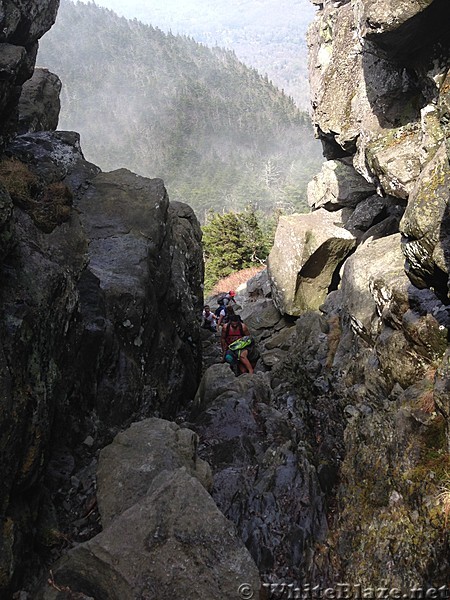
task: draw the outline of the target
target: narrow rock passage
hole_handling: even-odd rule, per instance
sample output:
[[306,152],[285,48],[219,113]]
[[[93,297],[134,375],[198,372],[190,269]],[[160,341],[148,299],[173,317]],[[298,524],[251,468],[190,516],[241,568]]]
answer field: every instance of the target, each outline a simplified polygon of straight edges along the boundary
[[[342,433],[342,427],[327,431],[326,420],[341,419],[329,402],[324,403],[329,414],[321,413],[321,400],[308,375],[300,370],[294,373],[290,361],[289,348],[296,336],[294,324],[283,319],[269,298],[264,296],[265,273],[258,276],[260,289],[256,300],[243,293],[237,298],[241,305],[236,311],[242,314],[259,346],[261,357],[253,375],[246,374],[236,377],[227,364],[221,364],[220,339],[217,334],[205,332],[203,344],[205,372],[185,426],[198,433],[200,439],[198,451],[200,457],[211,465],[213,477],[212,495],[219,508],[236,526],[241,537],[256,563],[264,581],[279,581],[299,583],[314,575],[315,581],[325,581],[329,575],[327,566],[322,563],[319,569],[315,566],[315,546],[324,542],[328,531],[326,493],[333,487],[336,465],[332,463],[340,451],[334,435]],[[325,445],[332,454],[324,459]],[[317,452],[320,437],[324,446]]]

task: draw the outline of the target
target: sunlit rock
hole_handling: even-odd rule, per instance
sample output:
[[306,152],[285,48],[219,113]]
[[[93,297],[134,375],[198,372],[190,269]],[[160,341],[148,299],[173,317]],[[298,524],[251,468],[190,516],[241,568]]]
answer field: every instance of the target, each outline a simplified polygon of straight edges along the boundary
[[[401,230],[406,237],[403,244],[403,250],[408,260],[408,270],[412,279],[422,285],[433,285],[430,280],[435,279],[434,285],[442,295],[447,295],[449,268],[450,270],[450,168],[445,143],[442,143],[440,148],[433,158],[422,172],[416,183],[409,199],[407,208],[400,224]],[[441,279],[436,278],[436,271],[442,272]]]
[[280,312],[290,315],[298,315],[307,310],[317,309],[325,299],[339,265],[355,246],[356,241],[353,235],[344,228],[336,226],[334,214],[322,209],[306,215],[294,215],[280,218],[272,250],[268,260],[268,269],[274,301]]
[[313,208],[324,208],[331,211],[346,207],[354,207],[360,202],[375,192],[375,186],[371,183],[366,181],[352,166],[351,161],[343,159],[344,160],[331,160],[327,161],[323,164],[321,172],[314,177],[309,183],[307,188],[308,200],[308,204]]

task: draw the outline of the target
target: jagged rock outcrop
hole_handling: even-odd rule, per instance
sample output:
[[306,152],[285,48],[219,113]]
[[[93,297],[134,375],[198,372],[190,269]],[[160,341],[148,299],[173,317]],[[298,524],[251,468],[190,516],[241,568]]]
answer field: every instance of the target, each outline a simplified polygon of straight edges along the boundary
[[311,569],[311,548],[315,542],[323,541],[328,528],[324,516],[323,494],[315,465],[310,459],[311,441],[307,423],[307,398],[312,399],[307,379],[303,382],[304,389],[295,391],[263,374],[235,377],[228,365],[214,365],[206,371],[194,403],[188,426],[200,435],[199,454],[208,461],[213,471],[213,497],[224,514],[235,523],[242,538],[265,579],[270,580],[276,572],[280,579],[301,580]]
[[318,309],[332,285],[338,267],[355,246],[356,240],[349,231],[336,225],[336,217],[333,213],[321,209],[306,215],[295,215],[280,218],[276,233],[273,247],[268,260],[268,270],[274,302],[281,312],[293,316],[297,316],[306,310]]
[[43,68],[36,68],[33,73],[32,77],[24,83],[21,94],[19,104],[19,115],[18,134],[40,131],[49,131],[56,130],[58,124],[60,108],[60,100],[59,96],[62,84],[58,76]]
[[[77,134],[40,132],[17,137],[8,147],[8,160],[23,173],[28,173],[31,181],[26,202],[21,202],[8,178],[8,184],[14,205],[10,221],[4,220],[4,233],[9,222],[14,226],[12,241],[1,265],[2,349],[2,429],[0,443],[4,473],[0,505],[3,516],[0,561],[0,588],[7,591],[20,567],[20,555],[31,542],[35,516],[49,499],[40,483],[50,451],[50,439],[70,446],[90,435],[95,446],[100,446],[119,428],[138,415],[166,414],[185,403],[194,395],[200,373],[200,342],[196,316],[202,303],[202,268],[199,225],[190,208],[179,204],[171,207],[162,181],[141,178],[125,170],[104,174],[83,159]],[[68,199],[62,221],[55,218],[62,213],[56,199]],[[184,305],[184,319],[179,318],[178,307]]]
[[[409,585],[445,586],[450,565],[441,496],[449,466],[450,429],[448,393],[449,269],[449,75],[448,0],[406,2],[358,0],[314,0],[319,12],[309,34],[313,119],[328,162],[308,190],[313,213],[282,218],[267,272],[250,283],[241,312],[259,346],[261,358],[253,374],[236,378],[226,364],[207,367],[192,405],[200,374],[202,341],[211,362],[220,360],[219,339],[212,333],[200,334],[197,323],[202,297],[201,231],[188,206],[169,202],[163,183],[120,170],[105,174],[84,160],[77,134],[69,132],[30,132],[5,143],[17,130],[17,104],[22,82],[31,75],[37,39],[54,18],[56,2],[31,3],[30,18],[24,16],[25,7],[6,4],[3,19],[2,139],[6,152],[0,165],[0,305],[1,463],[4,467],[0,497],[0,592],[11,593],[20,573],[22,554],[33,545],[48,549],[55,545],[54,512],[68,510],[54,503],[53,469],[61,457],[58,485],[80,485],[73,446],[83,440],[91,456],[131,421],[152,415],[170,417],[183,407],[186,429],[158,420],[142,421],[121,434],[100,459],[98,502],[105,530],[68,551],[54,568],[54,579],[40,591],[43,599],[78,593],[93,597],[234,597],[243,581],[259,590],[258,569],[266,581],[311,582],[330,585],[343,581],[378,587],[382,581],[407,593]],[[200,481],[210,487],[209,468],[194,456],[198,434],[198,455],[212,466],[212,499]],[[81,471],[92,487],[96,458]],[[15,173],[25,186],[13,187]],[[122,463],[115,474],[110,461]]]
[[[450,62],[450,42],[443,23],[450,18],[450,5],[446,1],[404,2],[354,0],[337,2],[326,1],[315,3],[320,7],[309,34],[313,119],[329,165],[346,166],[347,187],[321,173],[309,187],[310,205],[333,211],[336,226],[346,228],[356,237],[356,251],[344,260],[335,285],[328,288],[319,313],[300,311],[294,334],[286,337],[290,355],[297,353],[318,389],[340,398],[347,421],[345,429],[345,458],[341,464],[333,524],[320,559],[328,581],[357,581],[363,585],[375,585],[381,580],[405,590],[411,585],[444,586],[449,566],[444,540],[445,518],[439,495],[448,469],[448,410],[446,377],[448,370],[449,312],[449,230],[448,77]],[[295,289],[305,261],[300,260],[285,281],[274,277],[269,263],[273,295],[280,311],[290,313],[278,299],[288,289]],[[341,202],[339,196],[341,189],[353,190]],[[285,240],[284,254],[297,243]],[[284,358],[273,369],[287,365]],[[359,176],[361,195],[356,201]]]
[[38,47],[38,40],[54,24],[60,0],[32,0],[28,2],[14,2],[7,0],[2,3],[2,10],[0,16],[0,46],[1,54],[0,69],[2,73],[0,88],[0,146],[17,131],[18,107],[22,84],[32,76]]
[[[450,5],[446,1],[404,2],[353,0],[338,2],[323,0],[309,32],[310,77],[314,123],[328,162],[307,189],[312,215],[295,215],[280,221],[268,267],[272,298],[281,314],[298,316],[295,328],[258,332],[263,367],[270,372],[271,400],[277,402],[273,387],[280,373],[291,390],[293,366],[313,379],[311,391],[317,401],[324,395],[337,410],[337,420],[346,433],[327,437],[327,448],[339,456],[340,438],[344,443],[343,459],[321,468],[322,490],[327,490],[334,508],[329,535],[315,554],[318,578],[329,582],[356,581],[363,585],[385,584],[407,591],[410,585],[445,586],[449,564],[445,538],[445,509],[441,502],[449,463],[448,348],[450,324],[449,293],[449,91],[450,43],[444,24],[450,18]],[[320,286],[320,302],[296,302],[310,256],[304,232],[313,221],[315,236],[329,223],[353,244],[326,274],[317,261],[315,273],[329,282]],[[314,300],[316,289],[304,289]]]
[[357,204],[375,192],[375,186],[366,180],[356,172],[348,158],[339,160],[331,160],[327,161],[323,164],[321,172],[312,179],[308,185],[308,203],[313,209],[324,208],[330,211],[346,207],[356,207]]

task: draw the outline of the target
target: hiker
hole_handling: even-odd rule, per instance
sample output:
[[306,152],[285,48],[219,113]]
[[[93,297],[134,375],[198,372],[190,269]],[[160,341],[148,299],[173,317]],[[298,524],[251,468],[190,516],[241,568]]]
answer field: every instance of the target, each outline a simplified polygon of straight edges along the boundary
[[221,312],[220,310],[219,318],[217,322],[217,329],[219,330],[220,327],[230,322],[231,316],[235,314],[233,306],[227,305]]
[[201,327],[208,330],[216,332],[217,331],[216,320],[216,315],[210,311],[210,307],[207,305],[205,305],[203,310],[202,317],[202,322]]
[[[244,336],[231,343],[225,353],[224,357],[224,361],[230,364],[230,366],[237,376],[244,373],[253,374],[255,366],[259,357],[259,353],[255,343],[251,336]],[[236,373],[236,366],[238,371]]]
[[223,302],[225,306],[228,306],[232,304],[236,304],[235,295],[235,291],[231,290],[226,294],[225,295],[223,299]]
[[233,304],[237,304],[234,298],[235,292],[231,289],[228,293],[220,295],[217,300],[218,306],[214,313],[219,320],[222,313],[227,306]]
[[242,337],[250,335],[248,328],[241,320],[237,314],[230,315],[230,320],[227,324],[222,327],[221,339],[222,357],[223,361],[225,361],[225,354],[230,344]]

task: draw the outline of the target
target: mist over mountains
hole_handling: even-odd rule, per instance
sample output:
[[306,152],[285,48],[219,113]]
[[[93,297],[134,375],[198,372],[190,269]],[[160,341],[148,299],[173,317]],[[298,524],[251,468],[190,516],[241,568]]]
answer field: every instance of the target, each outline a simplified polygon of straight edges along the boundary
[[239,59],[249,66],[256,68],[263,75],[267,74],[270,80],[287,94],[292,96],[300,108],[309,110],[308,76],[306,66],[307,53],[306,40],[306,31],[315,14],[315,9],[310,0],[260,0],[249,2],[245,0],[210,0],[206,3],[201,0],[164,0],[130,0],[125,3],[121,0],[99,0],[99,4],[113,10],[118,14],[131,19],[135,17],[144,23],[157,26],[166,32],[190,35],[197,41],[212,47],[219,46],[234,50]]
[[321,146],[314,138],[309,117],[298,109],[292,99],[276,88],[268,79],[239,61],[234,53],[218,48],[210,49],[185,36],[162,33],[160,29],[118,16],[113,11],[94,5],[62,0],[55,26],[41,39],[37,64],[57,73],[63,82],[59,129],[79,131],[85,157],[106,171],[124,167],[147,177],[162,177],[172,200],[184,201],[191,205],[202,220],[210,207],[219,212],[228,209],[239,210],[250,203],[267,213],[276,207],[287,211],[305,209],[306,184],[322,163]]

